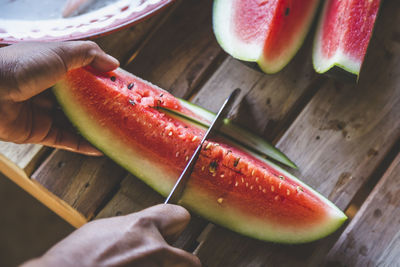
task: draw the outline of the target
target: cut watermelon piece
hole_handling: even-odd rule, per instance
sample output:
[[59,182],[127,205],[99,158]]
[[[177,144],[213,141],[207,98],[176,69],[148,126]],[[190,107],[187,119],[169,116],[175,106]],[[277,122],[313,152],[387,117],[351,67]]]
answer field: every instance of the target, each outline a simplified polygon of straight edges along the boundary
[[373,30],[381,0],[327,0],[323,8],[315,38],[313,54],[313,62],[315,70],[319,73],[324,73],[333,68],[337,67],[357,76],[358,77],[367,49]]
[[[207,129],[189,121],[173,118],[155,107],[162,107],[178,111],[192,117],[201,117],[201,113],[196,113],[182,105],[180,101],[167,92],[151,84],[120,69],[104,74],[98,73],[89,68],[70,71],[63,80],[53,88],[57,98],[67,115],[73,123],[88,140],[111,158],[164,196],[168,194]],[[337,229],[347,217],[328,200],[284,170],[231,141],[217,137],[205,143],[180,203],[184,206],[210,220],[245,235],[259,239],[287,243],[299,243],[311,241],[325,236]]]
[[304,0],[300,1],[286,0],[214,0],[213,21],[214,32],[219,43],[224,50],[235,58],[246,61],[257,62],[262,70],[267,73],[274,73],[282,69],[290,60],[295,54],[303,42],[318,6],[319,0]]
[[[223,124],[219,130],[219,134],[227,138],[233,139],[236,143],[241,144],[248,149],[253,151],[261,156],[267,157],[275,160],[289,167],[296,169],[298,168],[294,162],[293,162],[284,154],[281,151],[259,137],[237,126],[227,118],[225,118]],[[171,116],[178,119],[185,119],[191,121],[191,122],[203,127],[208,128],[214,119],[216,114],[192,104],[191,103],[181,99],[179,99],[182,105],[186,107],[193,112],[200,114],[209,121],[206,121],[196,118],[188,116],[184,113],[178,111],[160,107],[160,109],[166,112]]]

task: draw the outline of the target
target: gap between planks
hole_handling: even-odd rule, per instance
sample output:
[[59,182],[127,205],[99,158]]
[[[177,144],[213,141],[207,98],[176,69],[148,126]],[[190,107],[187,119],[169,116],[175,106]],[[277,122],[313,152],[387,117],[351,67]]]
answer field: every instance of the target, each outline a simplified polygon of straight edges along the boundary
[[389,167],[395,160],[400,150],[400,135],[398,139],[388,153],[377,166],[370,177],[366,180],[365,184],[361,187],[355,195],[346,209],[345,213],[349,218],[350,220],[355,217],[361,207],[367,199],[370,194],[379,182]]

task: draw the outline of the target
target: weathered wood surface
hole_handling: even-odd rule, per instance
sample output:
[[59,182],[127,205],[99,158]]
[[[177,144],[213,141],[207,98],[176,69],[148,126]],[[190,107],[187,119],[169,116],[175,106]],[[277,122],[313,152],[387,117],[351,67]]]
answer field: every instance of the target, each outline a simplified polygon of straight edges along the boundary
[[393,162],[360,209],[355,217],[346,229],[328,255],[326,264],[329,266],[400,266],[400,178],[400,153]]
[[39,168],[32,176],[32,179],[46,188],[61,199],[62,199],[88,219],[92,218],[99,207],[105,203],[112,195],[118,189],[119,183],[126,173],[123,169],[106,157],[88,157],[65,151],[60,150],[56,150]]
[[124,66],[126,62],[137,50],[150,33],[169,15],[168,11],[174,8],[175,3],[174,5],[168,7],[160,13],[155,15],[148,19],[135,25],[135,26],[126,28],[120,31],[115,32],[110,35],[107,35],[93,40],[107,53],[113,56],[119,60],[122,66]]
[[60,216],[68,221],[71,225],[78,226],[83,224],[86,220],[83,216],[64,201],[62,199],[55,197],[55,195],[39,184],[32,181],[29,177],[34,168],[36,168],[48,152],[50,150],[38,145],[19,145],[10,143],[0,142],[0,171],[6,176],[23,189],[51,209]]
[[17,167],[22,170],[29,176],[37,166],[42,156],[46,153],[47,149],[41,145],[31,144],[18,144],[0,141],[0,154],[1,154]]
[[180,2],[174,13],[169,18],[155,33],[131,64],[127,65],[126,69],[138,76],[155,84],[179,97],[188,98],[201,83],[206,74],[212,71],[213,67],[218,61],[218,57],[222,57],[222,50],[216,42],[212,32],[211,19],[212,1],[185,0]]
[[[243,92],[232,113],[235,122],[275,143],[299,165],[300,171],[294,173],[336,203],[340,208],[345,209],[357,193],[367,182],[400,137],[400,90],[400,44],[399,40],[400,24],[400,2],[393,0],[385,1],[382,10],[361,78],[357,86],[343,84],[314,73],[311,63],[311,35],[295,58],[283,71],[274,75],[262,74],[225,55],[216,43],[211,28],[211,1],[184,0],[142,24],[96,40],[104,50],[120,59],[123,65],[131,56],[134,60],[126,66],[127,70],[164,88],[178,96],[186,98],[211,110],[216,111],[230,91],[239,86]],[[35,172],[31,181],[28,176],[41,161],[40,147],[27,145],[27,149],[15,145],[8,157],[0,156],[0,170],[5,169],[8,176],[26,178],[21,185],[77,228],[90,219],[126,214],[162,202],[162,197],[140,181],[106,158],[92,158],[55,150]],[[398,167],[392,166],[363,207],[338,242],[340,231],[330,237],[314,243],[293,246],[272,244],[247,238],[217,226],[202,238],[202,243],[196,248],[196,240],[208,222],[194,216],[189,226],[175,245],[190,251],[195,249],[205,266],[319,266],[332,246],[337,242],[329,257],[341,254],[352,244],[347,235],[359,230],[363,218],[369,218],[365,206],[376,207],[373,202],[380,199],[379,192],[395,189],[386,187],[393,176],[398,176]],[[390,243],[382,245],[382,256],[378,258],[370,252],[371,248],[364,245],[374,259],[388,258],[385,263],[394,263],[399,246],[399,235],[394,224],[388,226],[388,233],[394,233]],[[373,237],[360,240],[350,253],[364,253],[363,242],[375,237],[375,232]],[[384,229],[388,214],[382,211],[382,215],[374,227]],[[354,259],[343,257],[343,264],[353,263]],[[370,257],[355,259],[365,264]],[[0,143],[0,154],[4,144]],[[14,158],[11,162],[7,157]]]
[[[299,170],[295,174],[337,204],[341,209],[345,209],[359,189],[367,180],[400,136],[400,92],[398,88],[400,81],[400,48],[398,39],[394,38],[400,30],[400,20],[397,15],[400,10],[400,4],[396,1],[386,1],[380,16],[361,78],[357,86],[342,84],[338,82],[330,81],[322,86],[277,144],[284,152],[298,164]],[[334,240],[336,236],[306,245],[288,246],[259,242],[243,237],[218,227],[212,231],[198,252],[203,262],[209,266],[318,266]]]

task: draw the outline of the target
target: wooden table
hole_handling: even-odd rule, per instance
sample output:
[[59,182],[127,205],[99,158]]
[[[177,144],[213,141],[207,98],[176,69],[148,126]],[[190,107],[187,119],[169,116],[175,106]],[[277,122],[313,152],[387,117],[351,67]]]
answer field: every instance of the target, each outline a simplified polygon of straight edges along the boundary
[[[311,64],[311,34],[293,61],[280,73],[273,75],[261,74],[226,55],[216,43],[211,26],[211,1],[183,0],[154,17],[138,25],[96,40],[102,48],[119,59],[127,70],[168,90],[174,94],[214,111],[218,109],[227,93],[238,86],[244,91],[239,105],[235,107],[235,121],[275,144],[300,166],[294,174],[326,196],[350,216],[349,222],[333,235],[319,241],[302,245],[282,245],[254,240],[222,228],[194,215],[189,226],[175,245],[195,252],[206,266],[320,266],[324,264],[331,266],[400,266],[400,118],[400,1],[388,0],[383,4],[361,77],[357,85],[345,84],[315,73]],[[106,157],[93,158],[31,144],[23,145],[0,143],[0,170],[76,228],[93,219],[130,213],[161,202],[162,197]]]

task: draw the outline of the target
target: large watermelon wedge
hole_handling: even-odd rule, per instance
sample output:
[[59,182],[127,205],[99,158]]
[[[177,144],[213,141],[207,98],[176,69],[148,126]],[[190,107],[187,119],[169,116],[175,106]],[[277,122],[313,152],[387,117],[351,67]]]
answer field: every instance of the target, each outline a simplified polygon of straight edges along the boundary
[[290,60],[295,54],[300,47],[307,33],[318,6],[319,0],[214,0],[213,17],[213,28],[218,42],[224,50],[235,58],[246,61],[257,62],[262,70],[267,73],[274,73],[282,69]]
[[341,69],[353,74],[358,78],[359,74],[373,30],[374,25],[380,5],[381,0],[327,0],[323,8],[315,38],[313,54],[313,62],[315,70],[320,73],[324,73],[331,69],[335,72]]
[[[167,195],[205,132],[205,128],[184,119],[180,120],[163,112],[159,107],[177,111],[202,120],[197,108],[186,105],[165,91],[120,69],[107,73],[100,74],[90,69],[76,69],[68,73],[64,79],[56,85],[54,91],[56,96],[67,115],[85,137],[106,154],[164,196]],[[325,236],[337,229],[347,217],[329,201],[293,176],[272,163],[227,140],[218,137],[207,142],[204,146],[181,201],[182,205],[210,220],[245,235],[259,239],[288,243],[298,243],[311,241]]]

